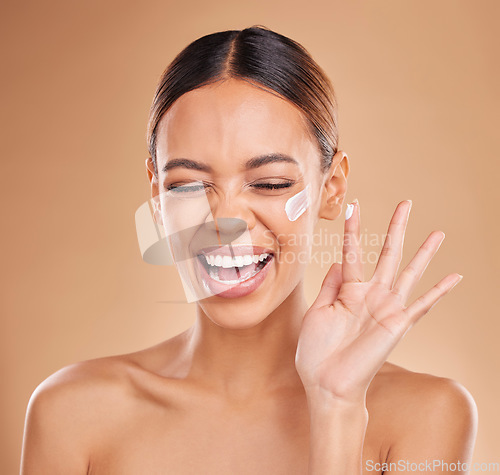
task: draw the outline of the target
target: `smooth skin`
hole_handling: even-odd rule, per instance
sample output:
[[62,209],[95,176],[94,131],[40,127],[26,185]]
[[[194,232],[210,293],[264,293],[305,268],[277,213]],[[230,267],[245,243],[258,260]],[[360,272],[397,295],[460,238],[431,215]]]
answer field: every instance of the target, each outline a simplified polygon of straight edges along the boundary
[[[182,95],[161,121],[158,149],[158,177],[149,159],[146,164],[153,197],[169,184],[199,180],[208,182],[213,215],[239,217],[246,222],[254,244],[262,245],[264,236],[272,235],[275,257],[264,284],[247,296],[229,300],[216,296],[196,302],[196,322],[189,329],[150,348],[138,352],[83,361],[58,370],[35,389],[28,406],[21,463],[21,475],[121,474],[254,474],[291,475],[420,473],[398,469],[397,463],[471,462],[477,427],[477,409],[469,392],[454,380],[413,372],[385,361],[407,331],[459,282],[459,274],[451,273],[407,306],[412,292],[445,237],[441,231],[432,231],[406,268],[397,277],[411,202],[399,202],[389,224],[388,235],[372,278],[365,282],[359,244],[361,210],[356,202],[352,217],[345,222],[342,264],[333,264],[312,307],[307,305],[303,291],[304,265],[278,257],[301,252],[305,249],[285,238],[303,232],[311,234],[319,219],[341,219],[349,169],[347,156],[339,150],[326,174],[319,172],[319,152],[300,111],[287,101],[243,81],[229,80]],[[308,183],[315,184],[312,205],[296,222],[288,221],[282,205]],[[249,171],[244,166],[248,158],[266,152],[286,153],[298,159],[298,164],[274,163]],[[161,167],[175,157],[186,157],[211,166],[210,172],[178,167],[163,174]],[[293,181],[291,188],[273,192],[257,190],[254,183]],[[169,219],[166,209],[159,219]],[[397,464],[389,469],[382,464]]]

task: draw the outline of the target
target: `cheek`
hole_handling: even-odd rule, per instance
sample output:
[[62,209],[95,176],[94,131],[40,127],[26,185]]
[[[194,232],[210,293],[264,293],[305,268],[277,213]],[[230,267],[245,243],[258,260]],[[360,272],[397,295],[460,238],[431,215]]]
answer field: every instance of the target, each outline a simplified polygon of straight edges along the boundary
[[262,209],[258,217],[259,220],[265,228],[263,245],[277,250],[276,262],[283,271],[286,268],[296,268],[296,266],[306,265],[309,261],[314,224],[311,220],[310,210],[308,209],[298,218],[294,221],[290,220],[285,211],[286,199],[278,203],[268,203],[265,212]]
[[[162,217],[166,232],[170,234],[182,231],[202,225],[211,213],[210,205],[206,194],[195,194],[192,196],[177,196],[163,190],[160,194],[160,198]],[[203,186],[201,182],[196,181],[190,186]]]

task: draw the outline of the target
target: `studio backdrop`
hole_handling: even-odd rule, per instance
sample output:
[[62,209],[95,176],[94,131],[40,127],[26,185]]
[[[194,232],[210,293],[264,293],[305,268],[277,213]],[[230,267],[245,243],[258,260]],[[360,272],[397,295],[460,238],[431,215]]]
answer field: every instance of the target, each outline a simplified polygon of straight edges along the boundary
[[[500,389],[498,285],[498,184],[500,48],[498,33],[500,2],[471,0],[269,1],[238,2],[228,1],[52,1],[4,2],[0,22],[2,58],[1,93],[2,264],[1,269],[1,362],[2,366],[0,472],[7,475],[18,474],[25,412],[30,395],[39,383],[59,369],[74,362],[143,349],[183,331],[194,322],[195,304],[189,301],[174,265],[148,263],[137,234],[136,213],[151,197],[144,161],[147,157],[146,128],[149,109],[159,76],[178,52],[196,38],[217,31],[263,25],[301,42],[332,79],[339,107],[339,147],[348,154],[351,166],[346,202],[359,199],[368,277],[373,271],[387,225],[398,201],[413,199],[401,270],[432,230],[442,230],[447,236],[413,294],[415,298],[444,276],[457,271],[465,278],[412,329],[389,357],[389,361],[414,371],[456,379],[470,391],[479,409],[479,429],[474,456],[475,462],[499,462]],[[312,246],[317,257],[306,270],[307,297],[312,303],[330,263],[320,260],[324,250],[331,259],[343,230],[343,220],[319,223],[318,235],[329,236]]]

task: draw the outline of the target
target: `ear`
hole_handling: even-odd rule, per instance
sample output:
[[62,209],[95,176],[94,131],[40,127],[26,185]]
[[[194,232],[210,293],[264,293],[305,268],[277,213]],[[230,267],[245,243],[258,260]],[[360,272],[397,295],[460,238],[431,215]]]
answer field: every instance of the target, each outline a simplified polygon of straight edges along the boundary
[[147,171],[148,179],[150,181],[151,189],[151,194],[153,207],[154,219],[158,225],[163,226],[161,211],[161,205],[159,197],[159,186],[158,177],[155,172],[152,158],[150,156],[146,159],[145,163]]
[[318,218],[324,218],[330,220],[336,219],[341,213],[347,189],[347,179],[350,168],[348,157],[344,151],[339,151],[333,156],[331,165],[324,178],[321,196],[321,201]]

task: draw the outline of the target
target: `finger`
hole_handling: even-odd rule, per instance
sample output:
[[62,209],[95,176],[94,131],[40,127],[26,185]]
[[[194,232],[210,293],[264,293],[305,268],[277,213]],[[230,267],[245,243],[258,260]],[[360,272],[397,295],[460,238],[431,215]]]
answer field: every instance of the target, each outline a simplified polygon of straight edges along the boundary
[[381,284],[389,289],[392,289],[395,277],[401,261],[402,257],[403,242],[409,214],[412,203],[410,199],[399,203],[394,213],[388,228],[387,235],[373,275],[371,280]]
[[346,210],[346,218],[344,226],[344,238],[342,254],[342,274],[343,282],[363,282],[363,266],[361,257],[360,238],[360,217],[359,204],[356,199],[353,203],[349,204]]
[[409,321],[413,324],[419,320],[424,315],[446,294],[457,284],[462,280],[462,275],[455,273],[447,276],[415,301],[408,307],[404,309],[404,311],[408,317]]
[[340,287],[342,283],[342,265],[339,263],[334,263],[330,268],[324,279],[319,293],[317,297],[312,306],[317,307],[317,308],[330,305],[334,302],[337,297]]
[[431,233],[419,249],[414,257],[401,273],[394,286],[392,293],[400,296],[402,301],[404,302],[408,299],[429,263],[436,253],[444,239],[446,235],[441,231]]

